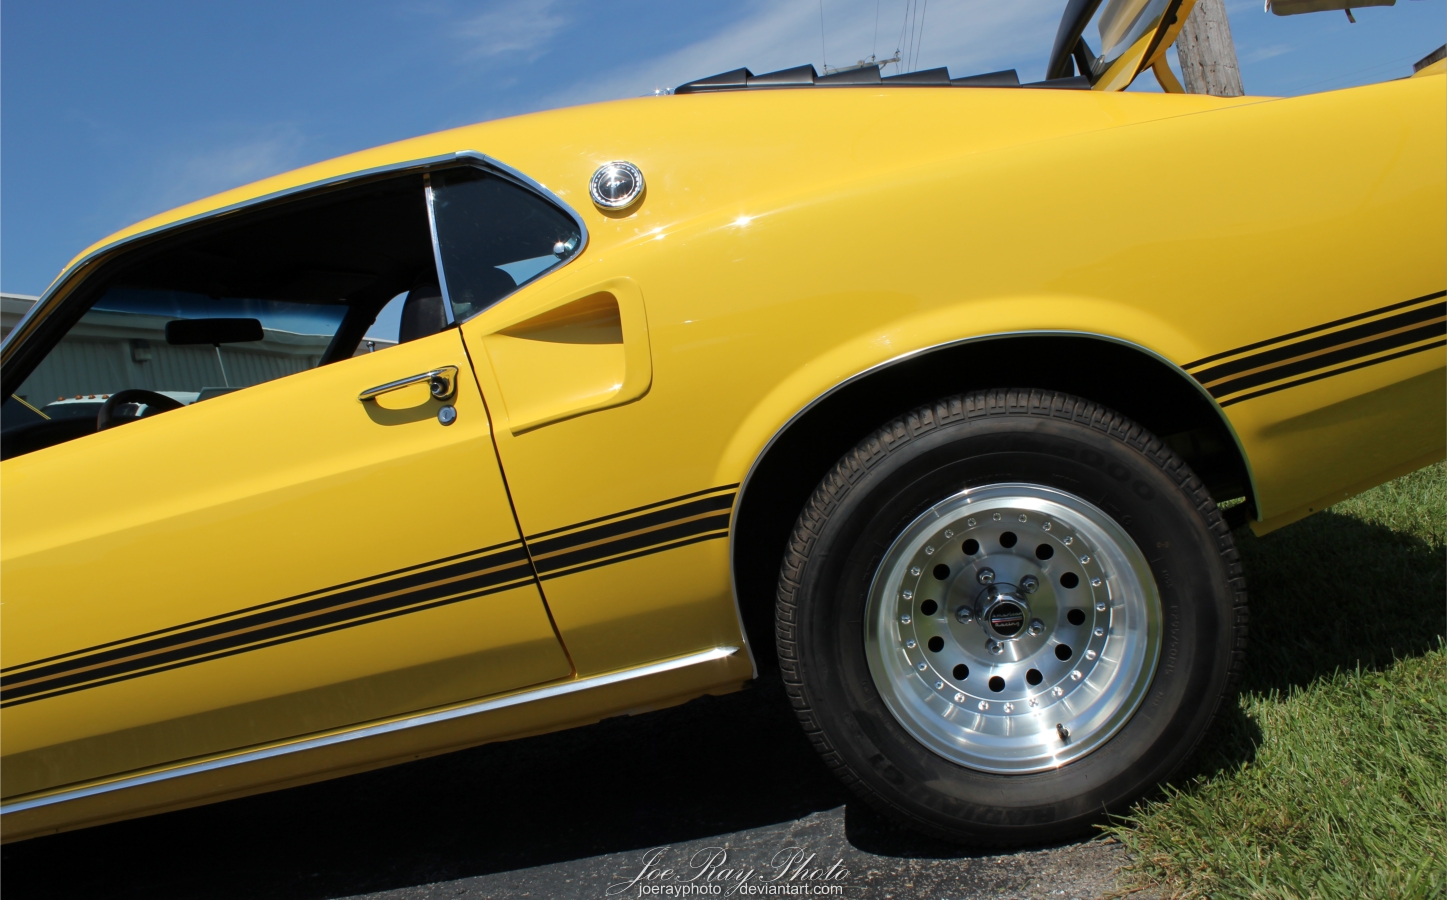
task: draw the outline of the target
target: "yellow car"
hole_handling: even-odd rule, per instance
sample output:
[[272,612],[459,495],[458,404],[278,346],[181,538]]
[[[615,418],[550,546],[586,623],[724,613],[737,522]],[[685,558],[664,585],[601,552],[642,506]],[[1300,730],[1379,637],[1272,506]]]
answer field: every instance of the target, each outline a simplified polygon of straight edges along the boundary
[[1015,87],[1013,72],[953,81],[947,72],[729,73],[653,97],[540,113],[400,142],[265,179],[139,223],[77,256],[3,345],[3,610],[0,614],[0,835],[11,840],[279,788],[733,690],[777,665],[803,726],[829,766],[862,795],[914,828],[949,839],[1001,843],[1059,839],[1127,806],[1183,764],[1229,693],[1246,651],[1246,592],[1230,528],[1272,529],[1444,455],[1444,310],[1447,78],[1435,75],[1292,99],[1120,92],[1163,57],[1190,4],[1112,0],[1098,14],[1099,55],[1081,37],[1097,3],[1070,3],[1046,83]]

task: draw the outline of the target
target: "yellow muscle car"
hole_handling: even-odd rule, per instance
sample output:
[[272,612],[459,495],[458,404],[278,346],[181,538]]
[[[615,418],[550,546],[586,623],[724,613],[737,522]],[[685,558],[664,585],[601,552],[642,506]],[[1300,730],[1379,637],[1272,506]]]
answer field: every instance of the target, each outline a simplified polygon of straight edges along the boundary
[[240,796],[734,690],[776,665],[802,724],[828,765],[864,797],[915,828],[947,839],[1005,843],[1063,838],[1130,804],[1183,764],[1230,692],[1246,651],[1246,594],[1231,527],[1268,531],[1443,455],[1447,78],[1436,75],[1290,99],[1121,92],[1148,69],[1171,87],[1163,61],[1190,0],[1071,0],[1043,83],[1020,85],[1013,71],[953,79],[945,69],[881,78],[879,69],[723,73],[653,97],[540,113],[408,140],[279,175],[145,220],[82,253],[62,273],[3,344],[3,605],[0,609],[0,835],[9,840]]

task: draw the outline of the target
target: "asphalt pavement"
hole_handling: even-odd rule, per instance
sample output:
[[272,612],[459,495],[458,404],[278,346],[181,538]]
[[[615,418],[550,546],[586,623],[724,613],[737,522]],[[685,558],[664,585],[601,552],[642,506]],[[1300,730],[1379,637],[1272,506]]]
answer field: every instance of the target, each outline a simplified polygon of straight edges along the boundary
[[0,848],[0,885],[6,898],[279,898],[283,900],[362,896],[417,899],[509,897],[580,898],[670,896],[648,893],[652,886],[682,877],[727,892],[734,884],[796,886],[816,897],[814,885],[838,885],[843,898],[1098,898],[1111,893],[1124,858],[1120,846],[1096,840],[1003,855],[938,843],[899,828],[856,799],[828,773],[794,721],[776,677],[765,677],[743,692],[560,733],[479,748],[305,787],[23,842]]

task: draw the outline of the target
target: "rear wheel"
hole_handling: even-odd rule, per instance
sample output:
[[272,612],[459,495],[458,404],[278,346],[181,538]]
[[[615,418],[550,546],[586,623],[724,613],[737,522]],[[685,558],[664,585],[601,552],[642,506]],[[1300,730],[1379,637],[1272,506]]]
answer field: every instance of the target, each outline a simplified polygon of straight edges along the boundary
[[950,839],[1003,844],[1053,840],[1082,832],[1108,811],[1120,811],[1177,769],[1200,740],[1243,660],[1246,595],[1229,529],[1198,479],[1160,440],[1117,413],[1066,394],[1037,391],[998,390],[948,398],[888,423],[841,460],[819,486],[796,524],[782,571],[776,612],[780,663],[801,723],[831,766],[866,799],[919,830]]

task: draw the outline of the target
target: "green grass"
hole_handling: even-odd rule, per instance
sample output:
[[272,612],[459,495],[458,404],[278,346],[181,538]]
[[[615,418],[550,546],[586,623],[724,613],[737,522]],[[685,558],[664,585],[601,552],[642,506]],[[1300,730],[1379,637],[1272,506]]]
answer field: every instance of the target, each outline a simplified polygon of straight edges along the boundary
[[1185,775],[1109,829],[1135,860],[1123,875],[1126,887],[1153,887],[1171,896],[1225,898],[1406,898],[1447,896],[1447,650],[1447,564],[1447,466],[1438,463],[1260,539],[1237,531],[1251,596],[1251,643],[1239,701],[1218,720]]

